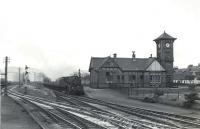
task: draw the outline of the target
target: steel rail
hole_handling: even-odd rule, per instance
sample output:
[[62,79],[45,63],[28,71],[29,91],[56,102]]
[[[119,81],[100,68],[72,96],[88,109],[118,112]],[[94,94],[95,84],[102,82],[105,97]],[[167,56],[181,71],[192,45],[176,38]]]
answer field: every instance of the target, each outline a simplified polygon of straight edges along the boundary
[[[36,98],[31,96],[27,96],[22,94],[16,93],[17,92],[14,93],[10,91],[9,90],[9,94],[19,97],[25,101],[32,104],[33,105],[39,107],[37,108],[41,108],[41,110],[47,114],[48,114],[48,116],[52,117],[55,121],[59,121],[56,119],[60,119],[62,118],[61,115],[59,115],[51,110],[44,109],[39,106],[36,104],[30,101],[35,101],[44,104],[43,101],[44,100],[37,97]],[[85,120],[82,118],[78,118],[78,116],[76,116],[76,119],[74,115],[73,119],[74,117],[77,121],[76,123],[82,126],[80,127],[75,127],[78,129],[89,129],[89,128],[85,123],[81,122],[84,121],[86,122],[87,121],[88,124],[93,125],[96,127],[94,128],[104,129],[105,129],[105,128],[101,126],[86,120]],[[62,109],[58,106],[53,105],[53,106],[50,104],[52,107],[56,109],[62,111],[59,109]],[[69,115],[67,116],[71,115],[69,116],[73,116],[73,114],[70,115],[69,111],[68,113],[64,113],[67,114]],[[63,119],[61,120],[68,121],[64,119]],[[79,119],[83,120],[82,121],[78,120]]]
[[[99,115],[101,114],[101,115],[103,114],[110,118],[111,119],[116,120],[114,121],[122,122],[119,124],[118,122],[118,126],[119,125],[121,124],[122,127],[123,124],[129,123],[134,123],[142,127],[149,128],[151,127],[144,125],[144,123],[152,126],[152,124],[155,128],[155,126],[164,128],[168,128],[169,129],[169,126],[167,126],[161,125],[163,126],[156,124],[158,125],[148,122],[144,122],[140,121],[140,122],[132,120],[129,120],[123,117],[112,113],[98,108],[96,107],[81,101],[82,102],[78,102],[79,105],[82,106],[87,106],[91,108],[95,108],[89,112],[93,112],[91,113],[95,114],[95,116],[99,116],[100,118],[103,117]],[[70,101],[70,103],[78,104],[77,103],[77,101],[80,101],[75,99],[76,98],[72,98],[69,96],[66,97],[70,98],[72,99],[66,99],[65,97],[61,96],[60,97],[62,98],[66,100],[66,101]],[[126,127],[128,126],[127,124]],[[122,124],[121,123],[124,123]]]
[[[192,126],[193,127],[200,128],[200,123],[196,123],[200,120],[197,118],[189,117],[185,116],[181,117],[181,115],[173,115],[175,116],[174,119],[172,114],[171,114],[168,116],[165,115],[168,113],[159,114],[155,111],[151,112],[151,110],[147,110],[138,108],[131,107],[119,105],[120,104],[115,104],[111,103],[96,99],[85,97],[77,97],[73,96],[73,97],[78,98],[79,102],[82,98],[83,101],[87,101],[88,103],[88,99],[90,99],[89,102],[90,102],[106,106],[112,108],[116,108],[114,109],[120,110],[124,112],[138,116],[138,117],[147,118],[153,121],[160,122],[158,123],[162,122],[163,124],[163,122],[168,125],[173,126],[178,128],[179,126],[170,122],[167,122],[166,119],[180,123],[182,125]],[[155,120],[153,119],[156,119],[151,117],[151,116],[156,116],[154,117],[160,118]],[[196,122],[187,119],[189,118],[197,121],[194,121]],[[140,114],[144,114],[146,116],[144,116]],[[139,113],[139,109],[141,110]],[[188,120],[184,120],[184,118],[186,119]],[[161,117],[163,120],[160,119]],[[179,116],[179,118],[176,117]]]
[[37,118],[34,114],[33,116],[33,112],[32,114],[27,107],[26,107],[21,103],[12,97],[13,96],[7,95],[10,97],[20,106],[22,107],[33,120],[33,121],[39,125],[40,129],[49,129],[43,124],[42,123],[42,122],[37,120]]
[[[115,122],[108,119],[106,119],[102,117],[98,114],[93,112],[92,108],[87,108],[89,107],[85,108],[84,107],[86,106],[80,105],[84,103],[80,103],[78,104],[71,99],[71,100],[63,98],[64,97],[60,97],[62,98],[66,101],[73,104],[81,107],[81,109],[86,110],[93,114],[94,115],[90,115],[91,117],[95,117],[95,118],[103,120],[108,121],[112,124],[121,128],[125,128],[124,127],[120,125],[121,124]],[[95,109],[97,109],[96,107]]]
[[[132,106],[124,106],[117,104],[118,105],[122,107],[127,107],[131,108],[138,109],[145,111],[152,112],[165,115],[176,117],[186,119],[193,121],[195,121],[200,122],[200,119],[196,117],[191,117],[183,115],[178,115],[173,113],[165,112],[157,111],[144,108]],[[80,98],[84,99],[88,99],[96,101],[97,102],[104,103],[106,102],[98,99],[96,99],[92,98],[84,96],[85,97],[78,97],[80,100]],[[115,103],[107,102],[106,103],[117,105]]]
[[65,110],[65,109],[57,107],[58,110],[63,113],[74,119],[78,119],[76,120],[78,121],[82,124],[87,124],[86,128],[91,128],[98,129],[96,128],[101,129],[107,129],[105,127],[99,126],[99,125],[94,123],[90,121],[77,116],[71,113],[68,113],[70,112]]
[[[200,128],[200,119],[198,118],[191,117],[185,116],[182,117],[182,115],[178,115],[170,113],[169,114],[165,112],[162,113],[162,112],[153,111],[148,109],[141,108],[130,106],[132,107],[127,106],[123,106],[121,105],[108,102],[103,101],[101,100],[85,97],[78,97],[79,101],[81,99],[84,101],[89,101],[89,102],[103,105],[113,107],[111,108],[115,108],[115,107],[121,110],[120,108],[124,109],[125,110],[129,110],[131,112],[137,112],[142,113],[150,116],[151,115],[155,116],[159,118],[163,118],[178,122],[183,124],[186,125],[194,126],[195,127]],[[136,113],[135,115],[137,115]],[[173,117],[174,115],[174,119]],[[140,109],[140,112],[139,111]],[[180,118],[177,118],[178,117]],[[187,120],[184,120],[185,119]]]
[[[36,107],[37,109],[45,114],[51,119],[57,123],[61,122],[62,120],[64,123],[66,127],[66,123],[68,126],[67,125],[68,129],[70,125],[70,128],[77,129],[84,129],[81,127],[76,125],[70,121],[65,119],[61,116],[57,114],[54,112],[52,111],[55,109],[49,110],[44,108],[38,105],[33,102],[22,97],[20,99],[24,101],[26,103],[30,104],[32,106]],[[48,127],[46,127],[39,121],[34,117],[38,124],[39,122],[41,127],[42,125],[43,129],[48,129]],[[19,97],[18,95],[17,97]],[[31,116],[33,116],[32,114]]]

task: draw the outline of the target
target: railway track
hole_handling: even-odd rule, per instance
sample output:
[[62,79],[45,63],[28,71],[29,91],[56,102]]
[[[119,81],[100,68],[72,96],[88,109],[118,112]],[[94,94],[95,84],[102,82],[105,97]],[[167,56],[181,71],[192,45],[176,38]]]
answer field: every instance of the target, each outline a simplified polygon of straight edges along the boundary
[[[180,115],[164,112],[155,111],[147,109],[135,107],[124,106],[112,103],[110,103],[100,100],[86,97],[68,96],[67,95],[68,101],[70,97],[72,101],[73,99],[72,103],[76,103],[78,105],[84,106],[92,104],[97,104],[105,106],[110,108],[113,109],[121,111],[135,116],[158,123],[160,123],[164,125],[168,125],[169,127],[180,128],[195,129],[199,129],[200,127],[200,119],[198,118],[191,117]],[[85,103],[86,104],[81,104],[81,103]],[[133,119],[136,121],[138,120]],[[140,121],[138,121],[138,122],[142,122]],[[159,127],[158,124],[157,127]],[[160,127],[161,129],[161,126]]]
[[[67,96],[67,97],[60,94],[61,93],[56,93],[58,97],[64,100],[68,103],[81,106],[83,109],[87,109],[91,111],[89,112],[92,112],[94,116],[100,118],[100,119],[104,119],[111,122],[111,123],[116,124],[124,128],[141,128],[148,129],[155,128],[170,129],[174,128],[175,129],[177,127],[174,125],[170,125],[170,126],[166,124],[166,125],[153,122],[140,120],[141,119],[129,119],[121,115],[98,108],[84,101],[80,101],[80,100],[73,96]],[[114,122],[116,123],[113,123]]]
[[[197,118],[179,115],[170,113],[154,111],[142,108],[125,106],[120,105],[100,100],[87,97],[67,96],[58,92],[60,98],[65,100],[59,101],[51,101],[46,99],[25,95],[11,91],[8,91],[9,94],[17,97],[24,101],[22,102],[24,103],[33,105],[29,107],[38,107],[30,110],[35,111],[40,110],[40,114],[42,114],[40,119],[48,123],[53,123],[55,124],[50,124],[52,129],[59,127],[62,128],[74,128],[89,129],[102,128],[100,129],[109,128],[114,128],[125,129],[129,128],[138,129],[174,129],[178,128],[191,129],[200,129],[200,120]],[[138,118],[128,118],[125,116],[114,112],[110,112],[109,109],[117,111],[127,113]],[[110,124],[99,125],[98,121],[102,121]],[[107,107],[107,110],[103,109],[99,109],[99,105],[101,108],[102,106]],[[55,126],[57,127],[52,127],[52,125]],[[52,108],[45,108],[50,107]],[[44,117],[43,120],[42,116]],[[41,128],[46,129],[47,128]]]
[[82,129],[79,126],[75,125],[69,121],[67,121],[61,117],[57,114],[54,114],[52,110],[54,109],[52,108],[48,108],[48,109],[41,106],[39,106],[33,102],[25,99],[13,96],[12,97],[13,99],[25,109],[28,113],[41,128],[42,129],[54,129],[58,128],[62,129],[66,128],[73,129]]
[[[67,128],[72,129],[107,129],[104,127],[99,125],[85,119],[74,114],[73,110],[69,111],[70,110],[66,110],[67,108],[64,110],[60,107],[59,106],[55,106],[55,104],[51,104],[54,102],[48,103],[50,104],[44,103],[43,104],[44,99],[41,99],[33,97],[29,97],[9,91],[10,96],[28,112],[31,116],[39,125],[42,129],[63,129]],[[66,105],[62,105],[63,107]]]
[[[67,103],[75,105],[81,107],[81,109],[82,109],[89,112],[91,114],[86,114],[89,115],[94,118],[100,119],[104,121],[107,121],[112,124],[116,126],[117,127],[122,128],[120,129],[132,128],[132,124],[131,123],[126,121],[125,123],[125,121],[121,122],[120,120],[122,120],[119,116],[110,113],[95,107],[88,104],[80,101],[76,101],[76,99],[64,97],[57,94],[59,93],[56,93],[59,98],[66,101]],[[148,127],[146,126],[142,126],[144,127],[148,129]],[[145,128],[142,128],[140,125],[140,128],[143,129]],[[139,126],[137,125],[137,128],[140,129],[138,128]]]
[[125,106],[117,104],[111,103],[106,102],[101,100],[89,98],[90,97],[78,97],[78,100],[82,100],[88,102],[95,103],[107,106],[111,106],[109,107],[117,109],[127,112],[132,113],[136,115],[139,114],[143,114],[147,116],[153,116],[164,120],[171,121],[175,123],[178,123],[182,125],[182,127],[191,129],[192,128],[200,128],[200,119],[198,118],[185,116],[183,115],[179,115],[171,113],[163,112],[156,111],[142,108]]
[[[121,116],[105,111],[102,110],[95,107],[93,109],[93,106],[88,106],[86,107],[87,104],[84,104],[85,106],[82,105],[82,103],[79,103],[79,107],[80,105],[84,111],[87,111],[91,114],[86,114],[94,118],[100,119],[104,121],[106,121],[122,129],[132,128],[143,129],[151,129],[151,127],[149,127],[146,125],[142,125],[138,123],[134,122],[124,118]],[[72,100],[66,99],[67,103],[69,100],[70,102],[75,100]],[[71,102],[74,103],[75,105],[75,102]]]

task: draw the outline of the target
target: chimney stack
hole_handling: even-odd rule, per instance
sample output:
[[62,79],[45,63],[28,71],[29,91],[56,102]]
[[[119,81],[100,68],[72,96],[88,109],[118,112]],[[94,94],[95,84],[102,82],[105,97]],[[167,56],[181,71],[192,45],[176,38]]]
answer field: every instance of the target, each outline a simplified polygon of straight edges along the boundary
[[136,51],[132,51],[132,59],[134,59],[136,57],[135,52]]
[[113,57],[116,58],[117,56],[116,52],[115,54],[114,52]]
[[149,58],[152,58],[152,54],[151,53]]

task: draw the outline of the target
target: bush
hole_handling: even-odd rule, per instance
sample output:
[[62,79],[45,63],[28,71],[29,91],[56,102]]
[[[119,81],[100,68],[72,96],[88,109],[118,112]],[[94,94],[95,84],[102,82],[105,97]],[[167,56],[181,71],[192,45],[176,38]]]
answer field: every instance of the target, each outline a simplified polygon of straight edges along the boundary
[[156,89],[154,92],[154,97],[158,97],[164,95],[164,92],[161,90]]
[[196,87],[195,84],[190,84],[188,87],[188,88],[190,91],[194,91]]
[[185,101],[183,106],[187,108],[189,108],[194,104],[195,100],[199,99],[198,98],[198,94],[196,92],[192,92],[189,94],[185,94],[185,100],[187,101]]
[[163,95],[164,95],[164,91],[160,90],[156,88],[153,92],[153,96],[148,96],[144,97],[143,101],[146,102],[154,103],[158,102],[158,98]]
[[146,97],[142,100],[145,102],[155,103],[156,101],[154,98]]

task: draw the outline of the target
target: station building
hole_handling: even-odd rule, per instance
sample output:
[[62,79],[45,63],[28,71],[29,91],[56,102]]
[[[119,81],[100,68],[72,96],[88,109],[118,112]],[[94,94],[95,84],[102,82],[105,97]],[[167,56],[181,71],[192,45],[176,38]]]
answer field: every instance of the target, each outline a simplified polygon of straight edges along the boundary
[[90,63],[89,69],[90,75],[90,86],[94,88],[98,88],[121,87],[130,87],[128,86],[135,87],[168,87],[172,86],[173,80],[173,63],[174,59],[173,54],[173,43],[176,38],[174,38],[165,32],[153,41],[157,42],[156,43],[157,53],[157,57],[153,57],[151,56],[148,58],[136,58],[135,53],[135,52],[132,53],[132,57],[130,58],[123,58],[117,57],[117,54],[114,54],[112,58],[111,56],[105,57],[92,57]]

